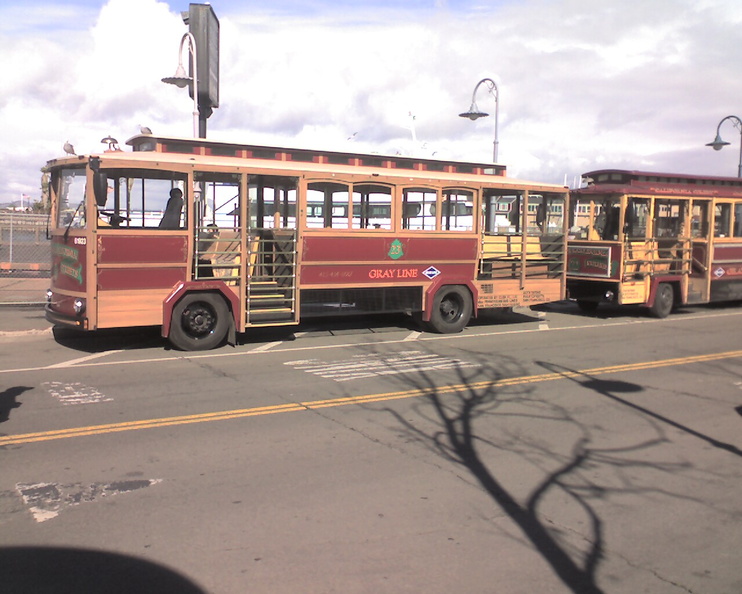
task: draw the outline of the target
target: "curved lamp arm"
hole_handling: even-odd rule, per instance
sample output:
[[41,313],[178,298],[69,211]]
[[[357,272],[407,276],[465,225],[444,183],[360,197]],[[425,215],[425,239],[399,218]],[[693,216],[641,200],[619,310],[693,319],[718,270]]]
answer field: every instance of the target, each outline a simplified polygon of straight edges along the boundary
[[484,78],[477,83],[472,94],[471,106],[468,111],[458,115],[461,117],[467,118],[473,121],[480,118],[489,116],[489,114],[481,111],[476,104],[476,94],[480,86],[485,83],[489,84],[489,91],[495,98],[495,135],[493,145],[493,162],[497,164],[499,142],[498,137],[499,103],[499,92],[496,82],[490,78]]
[[705,145],[711,147],[718,152],[725,146],[729,145],[730,143],[723,140],[720,135],[720,128],[723,123],[728,120],[731,120],[736,128],[740,130],[740,155],[738,167],[738,177],[742,177],[742,120],[738,117],[734,115],[729,115],[722,119],[717,126],[716,135],[715,140]]
[[[174,76],[161,79],[164,83],[173,84],[180,88],[185,88],[192,85],[192,94],[194,102],[193,113],[193,134],[194,138],[198,137],[199,127],[198,90],[197,58],[195,37],[189,32],[183,35],[180,43],[178,59],[178,66]],[[188,41],[188,50],[192,57],[193,78],[187,75],[183,66],[183,52],[185,41]]]

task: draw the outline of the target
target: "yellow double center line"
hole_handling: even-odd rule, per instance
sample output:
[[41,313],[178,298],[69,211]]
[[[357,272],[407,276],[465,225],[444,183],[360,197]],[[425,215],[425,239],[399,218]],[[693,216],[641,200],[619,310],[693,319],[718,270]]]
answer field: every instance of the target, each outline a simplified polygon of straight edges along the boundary
[[5,446],[86,436],[106,434],[214,421],[218,421],[273,414],[313,410],[330,407],[414,398],[432,394],[441,395],[461,392],[551,381],[562,379],[593,376],[606,374],[659,368],[742,357],[742,350],[711,354],[594,368],[585,370],[560,372],[487,381],[408,390],[267,406],[199,414],[81,427],[0,437],[0,447]]

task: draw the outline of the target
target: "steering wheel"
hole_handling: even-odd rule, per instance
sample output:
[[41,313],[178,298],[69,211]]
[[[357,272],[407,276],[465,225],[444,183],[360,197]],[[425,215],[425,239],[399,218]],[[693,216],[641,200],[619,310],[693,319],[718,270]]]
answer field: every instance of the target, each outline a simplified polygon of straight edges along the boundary
[[99,214],[109,217],[109,224],[114,227],[118,226],[121,222],[126,221],[130,221],[130,218],[116,213],[116,212],[108,210],[98,210]]

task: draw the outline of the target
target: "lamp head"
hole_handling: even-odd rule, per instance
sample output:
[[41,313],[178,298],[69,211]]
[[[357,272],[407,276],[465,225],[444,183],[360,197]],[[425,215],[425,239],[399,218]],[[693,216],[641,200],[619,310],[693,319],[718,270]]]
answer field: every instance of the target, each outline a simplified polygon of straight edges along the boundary
[[118,145],[118,141],[109,134],[109,135],[101,140],[101,143],[108,145],[108,151],[119,151],[120,149]]
[[192,84],[193,78],[187,75],[182,65],[183,64],[179,64],[176,71],[175,75],[171,77],[161,78],[162,82],[175,85],[180,88],[184,88]]
[[713,142],[705,144],[707,146],[712,147],[715,151],[719,151],[725,146],[729,145],[730,143],[722,140],[719,133],[717,132],[716,136]]
[[488,113],[480,111],[476,104],[477,103],[472,103],[468,111],[459,114],[460,117],[467,118],[474,121],[482,117],[488,117],[489,115]]

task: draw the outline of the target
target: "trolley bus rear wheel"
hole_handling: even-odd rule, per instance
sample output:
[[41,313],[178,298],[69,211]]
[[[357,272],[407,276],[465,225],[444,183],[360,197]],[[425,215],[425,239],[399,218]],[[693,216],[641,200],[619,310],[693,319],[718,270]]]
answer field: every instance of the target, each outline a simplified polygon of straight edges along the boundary
[[468,323],[471,317],[473,308],[471,295],[467,289],[462,286],[454,285],[441,287],[437,292],[433,300],[430,320],[428,324],[430,328],[439,333],[453,333],[460,332]]
[[658,318],[664,318],[668,316],[672,310],[674,305],[674,291],[672,285],[665,283],[660,283],[657,288],[654,302],[650,309],[652,315]]
[[188,351],[211,349],[221,345],[225,340],[229,327],[229,310],[223,298],[215,293],[193,293],[187,295],[177,303],[173,310],[171,327],[169,339],[176,348]]

